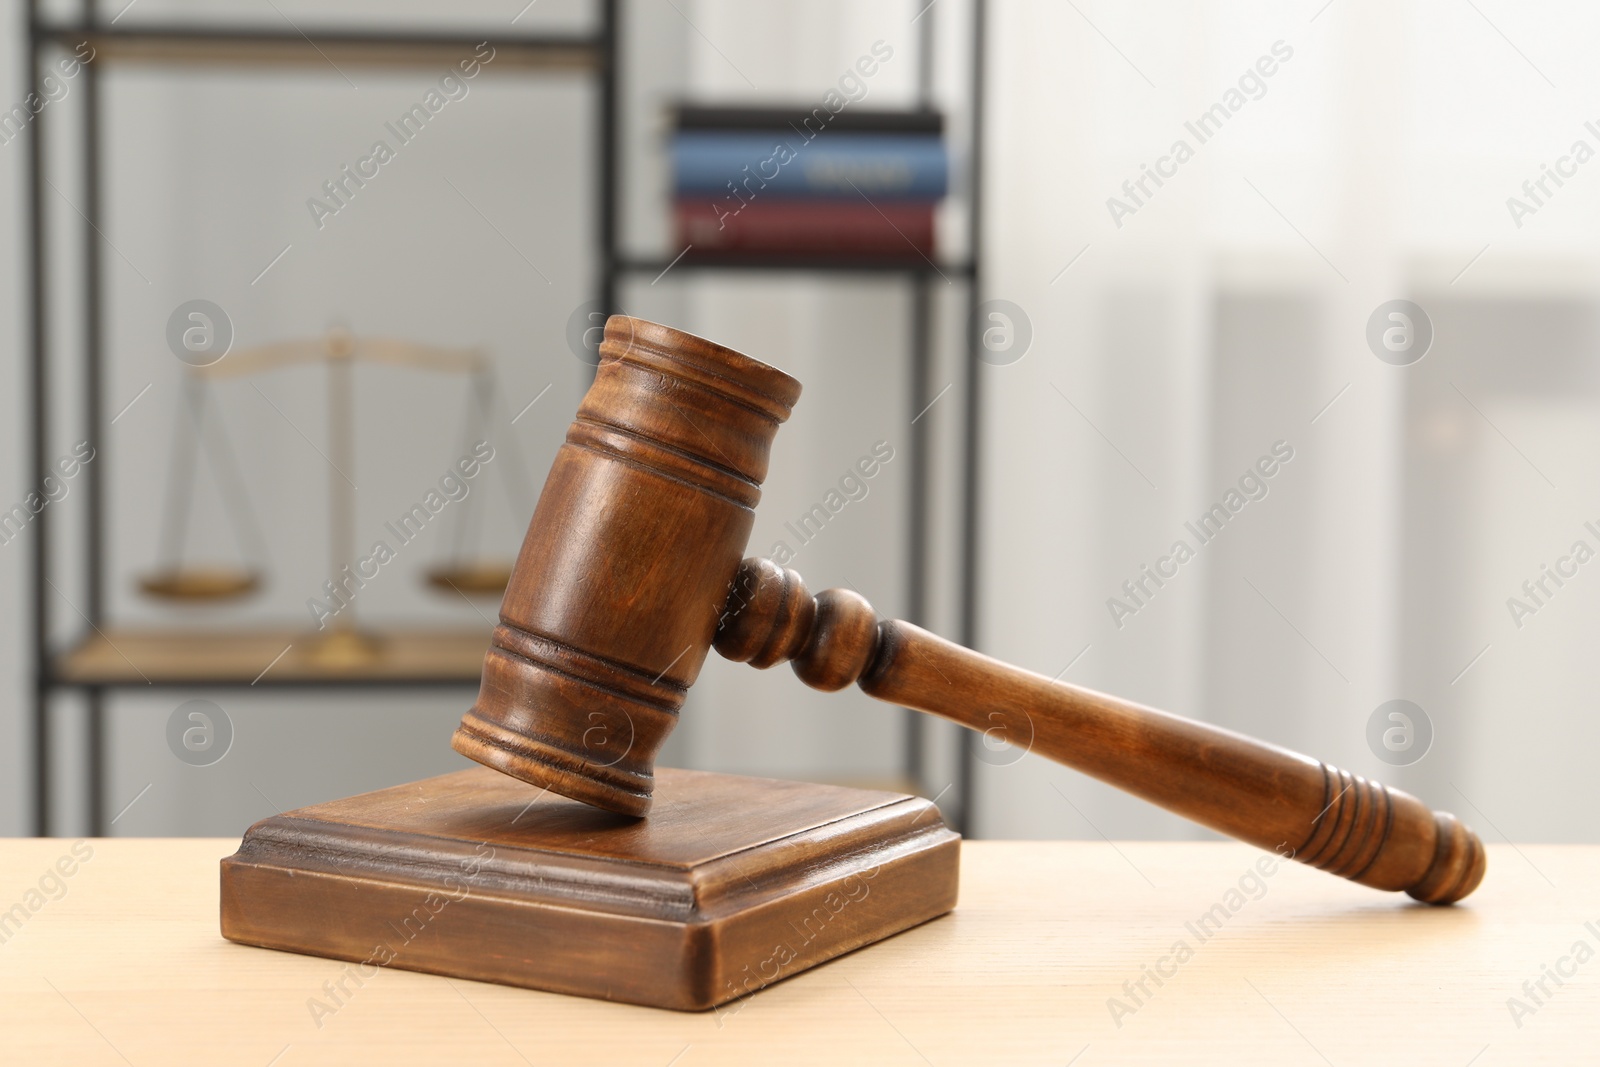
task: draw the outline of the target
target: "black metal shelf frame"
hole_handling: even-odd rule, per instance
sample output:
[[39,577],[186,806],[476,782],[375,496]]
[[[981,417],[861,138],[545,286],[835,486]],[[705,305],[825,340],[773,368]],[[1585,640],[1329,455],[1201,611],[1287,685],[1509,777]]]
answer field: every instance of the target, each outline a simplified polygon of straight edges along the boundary
[[229,63],[252,58],[268,64],[301,63],[322,66],[332,56],[387,65],[410,64],[426,54],[429,61],[458,58],[462,51],[486,42],[507,54],[515,62],[531,65],[597,66],[604,46],[604,34],[556,34],[528,35],[393,33],[314,29],[308,33],[231,26],[221,23],[211,27],[170,24],[147,24],[118,27],[87,17],[76,21],[38,23],[34,39],[68,46],[87,41],[95,48],[96,56],[118,60],[147,59],[163,62],[184,61],[206,64]]
[[[931,401],[931,279],[963,281],[968,299],[959,564],[960,639],[971,646],[977,637],[976,595],[979,385],[982,131],[986,0],[973,0],[968,260],[958,263],[881,263],[777,257],[729,263],[636,259],[622,253],[619,226],[619,0],[597,0],[597,26],[593,33],[486,36],[497,53],[526,68],[569,71],[594,79],[600,102],[595,164],[600,192],[594,223],[600,262],[595,285],[606,313],[619,309],[617,290],[627,276],[668,272],[791,271],[827,275],[874,274],[904,277],[911,286],[909,411],[915,416]],[[312,28],[308,33],[234,25],[140,24],[119,27],[101,20],[95,0],[83,0],[79,19],[46,20],[37,0],[27,0],[26,94],[40,85],[42,53],[88,40],[97,56],[80,71],[81,102],[83,377],[82,419],[91,435],[103,427],[104,303],[101,238],[103,225],[100,67],[109,62],[290,65],[321,64],[335,57],[355,63],[397,66],[432,63],[483,42],[486,35]],[[51,704],[58,690],[83,693],[88,717],[85,762],[90,834],[105,833],[105,718],[107,693],[128,686],[63,678],[55,670],[50,634],[49,577],[55,556],[49,534],[52,517],[46,509],[33,519],[31,578],[34,832],[41,837],[52,830]],[[35,114],[27,132],[28,272],[31,353],[27,394],[33,417],[28,468],[37,476],[48,471],[50,439],[50,295],[47,283],[50,243],[44,220],[44,111]],[[907,551],[908,621],[925,622],[928,572],[929,424],[919,419],[911,424],[912,466]],[[87,592],[82,615],[89,628],[100,629],[105,607],[105,494],[101,463],[85,467],[86,525],[82,562]],[[441,687],[469,684],[452,679],[263,680],[261,688],[345,690],[356,688]],[[905,772],[912,780],[923,780],[924,717],[905,712]],[[959,756],[959,826],[970,825],[975,749],[964,737]],[[931,100],[932,17],[921,22],[919,82],[923,105]],[[163,681],[145,691],[249,688],[230,681]]]

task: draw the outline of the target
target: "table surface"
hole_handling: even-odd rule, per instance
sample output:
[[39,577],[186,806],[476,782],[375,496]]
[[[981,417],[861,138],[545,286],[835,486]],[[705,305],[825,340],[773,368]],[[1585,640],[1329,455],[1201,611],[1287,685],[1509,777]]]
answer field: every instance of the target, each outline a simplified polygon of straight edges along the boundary
[[[1263,852],[1228,843],[976,842],[964,844],[961,902],[949,916],[795,977],[718,1011],[693,1016],[386,969],[334,1002],[323,987],[342,975],[339,962],[234,945],[218,936],[218,860],[236,847],[232,840],[97,840],[80,843],[70,877],[46,877],[74,843],[53,838],[0,841],[0,910],[20,903],[26,918],[0,928],[0,1061],[21,1064],[185,1064],[302,1067],[315,1064],[628,1064],[632,1067],[699,1067],[710,1064],[1038,1064],[1211,1063],[1293,1065],[1594,1063],[1600,1056],[1600,846],[1490,846],[1489,874],[1478,892],[1457,908],[1427,908],[1290,863],[1252,878]],[[1210,910],[1212,925],[1190,927]]]

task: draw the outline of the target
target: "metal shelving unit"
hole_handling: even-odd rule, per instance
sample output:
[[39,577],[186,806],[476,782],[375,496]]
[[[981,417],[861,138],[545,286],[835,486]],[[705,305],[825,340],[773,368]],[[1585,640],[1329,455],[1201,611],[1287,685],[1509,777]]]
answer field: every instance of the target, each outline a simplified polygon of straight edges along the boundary
[[[82,422],[93,441],[106,424],[103,398],[104,336],[101,66],[123,62],[287,67],[335,62],[396,67],[429,65],[456,58],[485,39],[484,35],[385,32],[315,28],[304,33],[264,28],[141,23],[120,27],[102,19],[94,0],[84,0],[76,21],[46,20],[37,0],[27,0],[27,88],[38,85],[44,53],[88,40],[97,56],[80,71],[81,125],[83,377]],[[107,694],[122,689],[264,688],[449,687],[477,685],[482,650],[402,675],[361,674],[332,676],[309,667],[256,673],[242,669],[119,671],[107,665],[106,570],[106,501],[102,462],[85,467],[86,529],[81,559],[86,591],[83,603],[71,607],[84,623],[83,638],[65,651],[51,646],[54,550],[49,509],[35,516],[32,555],[34,830],[46,835],[52,824],[52,699],[63,693],[80,693],[87,709],[85,771],[91,835],[106,832],[105,725]],[[937,272],[965,283],[969,308],[965,375],[961,639],[975,639],[975,516],[979,408],[977,394],[980,153],[984,0],[974,0],[974,62],[970,101],[974,139],[969,182],[970,260],[955,264],[879,264],[778,259],[736,264],[685,262],[674,268],[685,272],[760,271],[901,276],[912,286],[910,414],[931,402],[930,280]],[[606,312],[618,309],[617,290],[627,277],[659,274],[670,263],[624,256],[619,234],[618,65],[619,0],[597,0],[596,27],[584,34],[488,36],[498,66],[564,72],[593,81],[600,107],[593,163],[599,188],[593,225],[600,260],[594,287]],[[31,326],[29,398],[34,415],[30,445],[30,469],[42,475],[50,459],[52,396],[49,267],[51,242],[43,219],[46,166],[43,131],[47,116],[42,111],[34,117],[28,137],[29,270]],[[908,546],[909,620],[924,618],[928,559],[928,423],[911,426],[912,481]],[[907,711],[905,770],[908,778],[922,779],[923,717]],[[931,25],[922,22],[922,92],[930,96]],[[959,775],[964,808],[970,799],[972,751],[966,746]]]
[[[908,325],[910,372],[907,418],[914,419],[935,399],[932,388],[932,281],[948,278],[964,286],[967,306],[962,384],[964,396],[958,563],[959,641],[971,647],[977,643],[978,488],[981,435],[980,376],[981,206],[987,0],[972,0],[971,74],[966,102],[971,116],[968,178],[967,259],[948,263],[867,263],[845,260],[742,258],[736,263],[684,260],[671,269],[692,273],[755,271],[777,273],[897,276],[905,279],[912,292]],[[911,485],[908,501],[906,620],[920,625],[928,622],[929,536],[930,422],[918,419],[910,424]],[[959,807],[950,822],[963,833],[971,826],[979,737],[964,730],[959,737],[955,783]],[[904,713],[903,776],[910,782],[925,786],[926,717],[909,709]],[[607,257],[608,277],[602,291],[605,306],[613,309],[616,283],[626,276],[658,277],[674,262],[668,259],[628,259],[612,248]],[[919,18],[918,96],[920,106],[932,106],[933,18]]]

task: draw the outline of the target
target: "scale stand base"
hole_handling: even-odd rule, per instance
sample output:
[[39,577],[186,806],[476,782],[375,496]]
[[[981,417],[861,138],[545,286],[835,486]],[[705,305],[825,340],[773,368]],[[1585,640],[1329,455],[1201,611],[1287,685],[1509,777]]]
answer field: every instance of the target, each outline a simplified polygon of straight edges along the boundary
[[381,639],[355,629],[346,627],[337,627],[327,633],[313,638],[308,656],[319,667],[334,669],[355,669],[372,665],[382,659],[385,649]]
[[709,1009],[948,912],[956,902],[959,841],[929,801],[896,793],[659,768],[652,816],[637,820],[577,803],[480,766],[467,770],[277,815],[255,824],[221,868],[221,934],[236,942],[351,961],[360,980],[384,966],[680,1010]]

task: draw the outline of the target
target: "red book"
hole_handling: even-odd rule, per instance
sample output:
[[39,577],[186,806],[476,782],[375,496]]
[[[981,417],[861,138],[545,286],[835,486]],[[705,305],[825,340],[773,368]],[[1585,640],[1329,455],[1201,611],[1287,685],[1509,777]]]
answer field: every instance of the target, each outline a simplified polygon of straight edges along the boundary
[[934,201],[866,201],[755,199],[730,212],[725,201],[709,197],[677,199],[675,213],[679,244],[692,246],[694,255],[764,256],[867,257],[875,259],[932,259],[934,247]]

